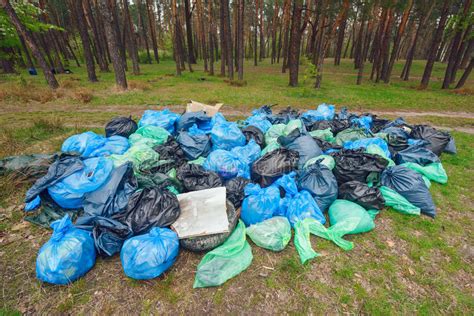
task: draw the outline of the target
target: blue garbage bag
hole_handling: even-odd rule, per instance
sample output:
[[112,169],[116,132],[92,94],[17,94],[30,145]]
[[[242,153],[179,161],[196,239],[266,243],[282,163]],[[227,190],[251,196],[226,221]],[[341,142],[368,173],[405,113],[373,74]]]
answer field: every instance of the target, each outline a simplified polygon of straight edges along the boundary
[[271,129],[272,123],[268,120],[266,119],[266,115],[253,115],[249,117],[243,122],[248,126],[253,126],[259,128],[263,133],[267,132],[270,127]]
[[338,186],[336,178],[330,169],[322,163],[323,159],[320,159],[315,163],[300,171],[298,175],[298,186],[299,190],[306,190],[311,194],[322,211],[326,211],[329,207],[338,197]]
[[84,164],[81,158],[67,154],[61,154],[59,158],[54,162],[50,166],[46,175],[36,181],[32,187],[26,192],[25,202],[29,207],[25,210],[31,210],[40,205],[40,199],[39,195],[50,186],[55,184],[63,179],[84,168]]
[[214,149],[230,150],[235,147],[240,146],[244,146],[246,142],[246,138],[245,137],[239,128],[236,123],[228,122],[222,122],[222,123],[214,125],[211,131],[211,138]]
[[381,184],[394,190],[401,195],[411,203],[421,209],[421,212],[431,217],[435,217],[436,213],[436,209],[430,193],[421,175],[417,172],[404,166],[394,166],[386,169],[381,176]]
[[316,121],[331,120],[334,118],[335,114],[335,106],[333,105],[328,105],[324,103],[318,106],[317,110],[309,110],[305,112],[301,115],[301,119],[307,124]]
[[241,218],[245,224],[247,226],[261,222],[272,217],[279,207],[280,201],[280,190],[276,186],[272,186],[265,188],[261,188],[260,185],[251,183],[246,185],[244,192],[246,197],[244,199],[242,203],[241,214]]
[[195,123],[188,131],[180,131],[176,141],[177,141],[185,155],[188,160],[194,160],[201,156],[206,157],[211,150],[211,141],[209,135],[206,134],[205,131],[199,129]]
[[127,139],[121,136],[112,136],[108,138],[90,131],[84,133],[71,136],[64,141],[61,148],[61,152],[66,152],[78,154],[85,158],[91,157],[108,156],[114,154],[123,154],[129,147]]
[[187,112],[181,115],[176,124],[176,129],[179,133],[179,131],[186,131],[194,125],[197,125],[198,128],[208,132],[212,129],[212,118],[207,115],[204,111],[199,111],[197,112]]
[[102,186],[95,190],[84,194],[83,206],[85,215],[110,217],[125,210],[128,204],[129,198],[138,187],[137,181],[133,172],[133,164],[128,162],[112,170],[108,179]]
[[259,158],[261,154],[261,150],[260,146],[256,143],[254,139],[250,139],[250,140],[247,145],[233,148],[231,151],[234,154],[249,165],[251,164]]
[[131,278],[144,280],[156,278],[169,269],[176,260],[179,252],[179,242],[177,234],[173,231],[167,228],[163,228],[153,227],[149,233],[133,237],[127,240],[123,246],[120,255],[122,266],[126,275]]
[[272,186],[281,187],[285,192],[285,197],[281,200],[278,211],[274,214],[277,215],[286,216],[292,226],[292,227],[299,221],[310,217],[315,219],[322,224],[324,224],[326,220],[319,207],[309,192],[305,190],[299,191],[298,190],[295,178],[296,172],[292,172],[283,176],[276,181]]
[[391,158],[391,154],[389,150],[388,145],[383,139],[376,137],[372,137],[374,138],[368,138],[350,141],[344,143],[343,147],[346,149],[351,149],[366,148],[370,145],[375,145],[381,148],[385,154],[387,158]]
[[282,136],[278,137],[278,142],[284,147],[290,150],[298,152],[299,154],[298,167],[302,168],[308,160],[315,157],[323,154],[323,152],[316,141],[309,135],[302,135],[298,129],[294,129],[288,136]]
[[208,170],[216,172],[220,176],[224,179],[230,179],[238,176],[250,179],[250,170],[249,165],[246,160],[229,151],[219,149],[211,152],[208,156],[204,162],[203,167]]
[[166,129],[170,134],[174,134],[175,130],[175,125],[176,121],[180,118],[180,115],[170,111],[169,109],[165,109],[162,111],[146,110],[143,115],[138,124],[139,127],[150,125],[161,127]]
[[68,215],[61,219],[53,222],[51,226],[53,233],[49,241],[44,244],[39,251],[36,261],[36,272],[37,278],[44,282],[55,284],[67,284],[72,282],[84,275],[94,266],[96,258],[96,253],[94,247],[94,241],[88,232],[74,227]]
[[350,122],[358,127],[363,128],[370,132],[372,123],[372,117],[370,116],[362,116],[358,118],[353,118]]
[[403,150],[398,152],[395,156],[395,162],[397,165],[408,162],[412,162],[424,166],[428,164],[441,162],[440,161],[439,157],[429,149],[425,148],[423,143],[415,145],[412,145]]
[[60,206],[67,209],[74,209],[81,208],[83,205],[84,194],[90,192],[94,191],[101,187],[108,179],[113,168],[113,163],[110,159],[102,157],[90,158],[83,161],[83,168],[48,187],[48,192],[53,200]]
[[[406,125],[406,124],[405,120],[401,117],[398,118],[390,122],[383,126],[383,128],[379,131],[385,133],[386,133],[390,132],[388,130],[392,128],[392,127],[399,128],[399,126],[401,126]],[[407,136],[408,138],[408,135]]]

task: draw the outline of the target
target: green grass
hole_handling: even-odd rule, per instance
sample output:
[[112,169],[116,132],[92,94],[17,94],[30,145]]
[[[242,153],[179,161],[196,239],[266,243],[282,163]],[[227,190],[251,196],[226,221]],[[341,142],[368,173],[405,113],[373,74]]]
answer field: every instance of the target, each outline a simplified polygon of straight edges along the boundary
[[[449,177],[448,185],[433,184],[430,190],[438,209],[438,218],[405,216],[390,209],[383,210],[376,220],[376,229],[369,233],[345,237],[355,243],[353,251],[345,252],[329,241],[311,236],[312,246],[322,255],[302,266],[292,241],[283,252],[275,253],[259,248],[251,243],[254,258],[250,268],[220,287],[192,290],[196,267],[203,255],[181,251],[177,261],[163,276],[149,281],[131,280],[124,275],[118,255],[110,259],[98,259],[94,268],[83,278],[69,286],[54,286],[40,283],[35,276],[35,260],[38,249],[50,238],[50,231],[23,223],[22,201],[28,185],[17,185],[7,177],[0,177],[0,281],[2,285],[0,315],[12,315],[20,313],[49,314],[159,314],[175,312],[179,314],[213,313],[292,314],[423,314],[474,314],[474,300],[471,289],[473,282],[474,209],[473,134],[454,132],[459,155],[442,155],[442,161]],[[439,81],[434,81],[430,90],[420,91],[414,89],[418,81],[402,82],[395,79],[390,85],[381,84],[375,85],[367,81],[360,87],[354,86],[355,76],[351,64],[346,61],[338,68],[327,62],[322,89],[318,92],[311,87],[312,81],[301,76],[301,87],[287,88],[287,75],[281,75],[278,66],[264,65],[246,67],[247,87],[231,87],[219,77],[210,77],[199,71],[179,78],[172,76],[174,64],[168,60],[159,65],[143,65],[143,75],[132,79],[140,89],[124,93],[114,93],[112,74],[100,74],[101,82],[95,85],[87,83],[83,71],[73,68],[75,75],[59,77],[68,86],[45,102],[32,100],[23,102],[25,90],[17,76],[1,77],[0,90],[10,88],[17,92],[0,101],[0,157],[17,154],[58,152],[63,140],[70,135],[88,130],[103,133],[103,125],[114,116],[130,114],[137,119],[150,104],[170,105],[183,104],[190,98],[205,102],[224,101],[229,105],[223,109],[235,119],[245,116],[251,108],[266,103],[288,104],[308,108],[325,101],[362,110],[465,111],[472,115],[473,96],[438,90]],[[472,117],[462,114],[457,117],[427,115],[406,118],[409,123],[426,123],[450,128],[474,126]],[[41,77],[25,77],[28,90],[46,91]],[[75,98],[75,92],[84,90],[93,95],[91,102],[86,104]],[[423,62],[415,62],[413,75],[418,77],[423,70]],[[444,65],[437,64],[434,71],[434,79],[442,77]],[[399,62],[394,71],[396,75],[402,68]]]

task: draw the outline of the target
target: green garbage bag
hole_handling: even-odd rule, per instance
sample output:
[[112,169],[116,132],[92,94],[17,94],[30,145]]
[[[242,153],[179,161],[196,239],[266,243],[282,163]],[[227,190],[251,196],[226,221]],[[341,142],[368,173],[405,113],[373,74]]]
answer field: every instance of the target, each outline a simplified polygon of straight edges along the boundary
[[330,128],[326,128],[328,129],[320,130],[315,130],[310,132],[309,134],[313,137],[315,137],[326,141],[331,143],[335,142],[335,139],[333,133],[332,133]]
[[293,131],[296,129],[300,129],[298,130],[302,131],[303,122],[299,119],[293,119],[295,120],[290,120],[286,125],[283,131],[283,135],[287,136]]
[[206,157],[203,157],[201,156],[196,159],[188,162],[192,164],[203,165],[203,164],[206,159]]
[[335,140],[336,144],[342,146],[345,142],[359,140],[359,139],[363,139],[368,137],[366,130],[363,128],[350,128],[340,132],[336,135]]
[[283,135],[284,129],[285,131],[286,125],[284,124],[276,124],[271,126],[265,134],[265,144],[269,145],[270,144],[276,142],[279,136]]
[[355,234],[367,232],[373,230],[375,227],[374,218],[379,212],[375,210],[371,210],[367,211],[361,206],[353,202],[340,199],[338,199],[331,204],[328,212],[331,225],[335,225],[342,222],[353,222],[356,224],[354,229],[350,230],[347,234]]
[[281,145],[279,143],[275,141],[275,142],[269,144],[262,150],[261,155],[262,156],[269,152],[270,152],[277,149],[281,148]]
[[319,256],[319,254],[313,250],[310,240],[310,230],[308,224],[303,220],[299,220],[294,226],[295,231],[294,242],[295,246],[300,258],[301,263],[304,264],[309,260]]
[[354,230],[357,225],[357,221],[343,221],[336,224],[327,228],[322,224],[318,221],[313,218],[307,218],[304,220],[309,227],[310,233],[317,236],[331,241],[341,248],[346,251],[353,249],[353,243],[342,238],[344,235],[348,234]]
[[152,149],[152,148],[147,145],[143,143],[139,143],[132,146],[122,155],[117,155],[113,154],[108,157],[113,160],[115,167],[119,166],[129,161],[133,163],[134,171],[140,170],[142,164],[148,161],[155,161],[159,160],[159,154]]
[[134,133],[129,136],[129,141],[132,146],[135,144],[145,144],[150,147],[161,145],[165,143],[170,135],[168,131],[162,127],[151,125],[147,125],[142,127],[141,127]]
[[415,171],[419,173],[424,176],[430,180],[443,184],[447,183],[448,177],[446,172],[443,167],[441,162],[433,163],[423,166],[416,163],[411,162],[407,162],[402,164],[402,165]]
[[371,144],[367,146],[365,152],[371,154],[375,154],[380,156],[387,160],[389,163],[387,167],[395,166],[396,165],[394,161],[388,157],[387,157],[385,153],[380,146],[379,146],[375,144]]
[[245,224],[240,220],[232,233],[222,245],[214,249],[206,254],[198,265],[195,280],[193,287],[196,288],[203,287],[218,286],[224,283],[231,278],[234,277],[249,267],[252,261],[253,257],[250,245],[246,240],[246,231]]
[[395,210],[401,213],[411,215],[420,215],[421,210],[417,207],[412,204],[401,195],[394,190],[390,188],[385,186],[380,186],[380,191],[385,200],[385,205],[391,207]]
[[318,160],[323,159],[320,163],[326,166],[331,170],[335,167],[335,161],[333,157],[329,155],[319,155],[319,156],[312,158],[307,161],[304,166],[304,169],[308,168],[311,165],[317,162]]
[[246,232],[252,241],[258,246],[269,250],[276,251],[280,251],[284,249],[287,245],[291,238],[291,226],[287,218],[282,216],[277,216],[247,227]]

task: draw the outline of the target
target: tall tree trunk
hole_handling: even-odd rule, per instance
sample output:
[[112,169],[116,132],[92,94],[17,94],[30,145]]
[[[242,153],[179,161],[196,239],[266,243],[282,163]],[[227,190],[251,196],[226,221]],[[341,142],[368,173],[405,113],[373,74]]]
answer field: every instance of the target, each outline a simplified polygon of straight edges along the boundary
[[[463,36],[464,30],[457,25],[458,29],[456,32],[452,42],[451,51],[449,56],[448,65],[447,64],[445,75],[442,86],[442,89],[447,89],[451,83],[455,80],[456,69],[462,57],[461,46],[461,40]],[[470,8],[471,8],[472,0],[464,0],[464,6],[461,19],[458,24],[462,24],[466,18]],[[466,31],[470,34],[470,25]]]
[[302,9],[303,5],[303,0],[294,0],[293,6],[291,27],[288,62],[288,66],[290,74],[289,77],[289,85],[294,87],[298,85],[299,58],[300,54],[301,34],[300,30],[301,26]]
[[[244,52],[244,1],[246,0],[239,0],[238,5],[238,63],[239,61],[238,70],[238,80],[242,81],[243,79],[243,74]],[[199,1],[201,0],[196,0]]]
[[283,46],[282,55],[283,59],[282,66],[282,73],[285,73],[288,66],[289,43],[290,24],[291,0],[284,0],[283,13]]
[[127,83],[125,69],[123,62],[122,51],[119,46],[118,39],[118,35],[114,26],[114,21],[113,12],[115,4],[115,0],[99,0],[100,8],[100,12],[102,13],[107,41],[107,42],[111,56],[115,76],[115,80],[118,87],[123,90],[126,90],[128,86]]
[[277,63],[280,63],[280,59],[282,46],[282,33],[283,23],[280,22],[279,25],[279,34],[278,38],[277,55]]
[[455,88],[458,89],[462,88],[467,80],[471,72],[474,65],[474,58],[471,58],[469,65],[466,68],[462,76],[457,84]]
[[208,1],[208,15],[209,35],[210,33],[209,40],[209,73],[210,75],[214,75],[214,47],[215,43],[214,38],[215,31],[214,18],[213,5],[213,1],[211,0],[212,1]]
[[258,10],[260,14],[259,17],[259,25],[260,45],[259,60],[262,61],[266,56],[265,51],[265,47],[264,28],[264,18],[263,20],[264,12],[263,13],[264,5],[264,0],[261,0],[258,2],[259,6],[259,10]]
[[229,8],[229,0],[220,0],[220,5],[222,6],[223,12],[222,10],[223,15],[224,25],[224,41],[226,45],[227,60],[228,74],[230,80],[234,80],[234,63],[233,58],[232,35]]
[[[359,56],[358,73],[357,77],[356,84],[359,85],[362,83],[363,74],[366,54],[368,50],[362,49],[361,52],[361,56]],[[362,47],[366,46],[364,42],[366,38],[363,33],[364,33],[365,15],[363,15],[361,23],[361,33],[360,40],[363,42],[359,45]]]
[[401,39],[404,33],[405,29],[413,4],[413,0],[408,0],[408,2],[402,16],[398,29],[397,34],[395,38],[393,47],[390,59],[387,70],[384,77],[384,81],[385,83],[389,83],[392,70],[397,56],[400,44]]
[[274,3],[273,15],[272,24],[272,34],[271,53],[271,64],[275,63],[276,61],[276,49],[277,37],[276,39],[277,33],[278,16],[279,10],[279,5],[278,0],[275,0]]
[[472,55],[472,53],[474,50],[474,38],[473,38],[469,40],[469,43],[467,48],[461,61],[459,68],[464,69],[467,67],[469,60]]
[[138,52],[134,33],[134,29],[131,18],[129,10],[128,0],[122,0],[124,13],[124,30],[127,29],[128,39],[129,56],[132,60],[133,74],[135,75],[139,75],[140,71],[138,57]]
[[77,24],[82,44],[84,55],[88,76],[88,80],[91,82],[97,82],[98,80],[95,71],[93,56],[91,48],[91,45],[87,28],[86,20],[84,15],[83,6],[82,0],[76,0],[71,2],[75,6],[73,11],[75,14],[77,20]]
[[206,32],[204,24],[204,18],[202,0],[196,0],[196,4],[198,21],[199,32],[201,48],[202,48],[202,56],[204,63],[204,71],[208,73],[208,58],[207,45]]
[[151,56],[149,48],[148,38],[146,29],[145,24],[143,20],[142,9],[142,0],[136,0],[138,23],[139,30],[141,30],[140,35],[141,33],[142,41],[144,42],[147,55],[147,63],[151,64],[152,62]]
[[59,85],[55,77],[44,58],[35,42],[26,27],[23,25],[15,11],[8,0],[0,0],[0,6],[5,12],[8,16],[11,22],[15,28],[18,34],[22,36],[27,44],[31,50],[33,55],[42,69],[49,86],[52,89],[58,89]]
[[255,14],[252,15],[253,19],[252,21],[253,23],[253,31],[254,29],[253,36],[253,52],[254,62],[254,66],[257,66],[258,64],[258,54],[257,56],[258,48],[258,30],[257,26],[258,24],[257,19],[258,21],[258,16],[256,12],[258,12],[258,0],[256,1],[257,5],[255,12],[254,10]]
[[22,48],[25,53],[25,54],[27,61],[27,67],[30,68],[34,68],[34,64],[30,54],[27,46],[25,42],[23,37],[20,35],[19,37]]
[[[100,37],[96,22],[93,15],[90,0],[85,0],[82,4],[85,17],[89,23],[90,27],[91,27],[93,36],[92,37],[97,53],[97,59],[100,71],[105,72],[109,72],[108,63],[107,61],[106,50],[104,46],[107,44],[102,42]],[[74,3],[78,0],[73,0]]]
[[221,69],[220,73],[222,77],[225,77],[226,73],[225,69],[226,67],[227,55],[227,45],[225,35],[225,12],[223,3],[221,0],[219,8],[220,16],[219,14],[220,23],[219,25],[220,29],[219,34],[220,38],[221,54]]
[[381,50],[381,54],[383,62],[382,61],[382,66],[380,74],[377,74],[376,81],[378,83],[380,79],[385,80],[388,71],[389,63],[389,55],[392,26],[394,19],[394,9],[389,7],[388,12],[388,17],[386,27],[384,33],[382,45]]
[[189,0],[184,0],[185,18],[187,42],[188,57],[193,65],[194,64],[196,63],[196,59],[194,53],[193,37],[192,26],[192,13],[190,10],[190,5]]
[[152,42],[152,46],[154,54],[154,58],[157,63],[159,63],[158,47],[157,40],[156,28],[155,25],[156,21],[155,16],[153,10],[153,5],[152,0],[146,0],[147,12],[148,20],[149,24],[150,34]]
[[348,11],[349,5],[350,5],[349,0],[344,0],[343,5],[343,13],[341,17],[341,21],[339,27],[335,53],[335,57],[334,64],[336,65],[340,65],[341,56],[344,38],[345,31],[347,22]]
[[427,61],[423,75],[420,85],[419,89],[426,89],[428,85],[431,75],[436,56],[437,51],[439,46],[449,12],[450,0],[444,0],[440,18],[437,28],[428,52],[428,56]]

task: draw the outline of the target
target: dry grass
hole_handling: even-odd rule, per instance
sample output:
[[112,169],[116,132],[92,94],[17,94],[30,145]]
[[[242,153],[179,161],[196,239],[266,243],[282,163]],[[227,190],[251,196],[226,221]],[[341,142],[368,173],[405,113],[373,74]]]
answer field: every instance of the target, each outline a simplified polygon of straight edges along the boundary
[[78,88],[80,89],[76,89],[73,93],[73,97],[74,99],[83,103],[88,103],[92,101],[93,97],[93,95],[91,91],[85,88]]
[[462,88],[458,89],[452,90],[452,93],[459,95],[463,95],[468,96],[474,95],[474,89],[470,88]]
[[128,84],[130,90],[141,91],[148,91],[152,89],[152,87],[149,83],[141,81],[135,80],[130,80],[129,79]]
[[56,100],[64,95],[63,91],[53,91],[47,87],[25,84],[27,85],[11,84],[9,86],[0,90],[0,102],[20,102],[25,103],[35,101],[43,104],[52,101]]

